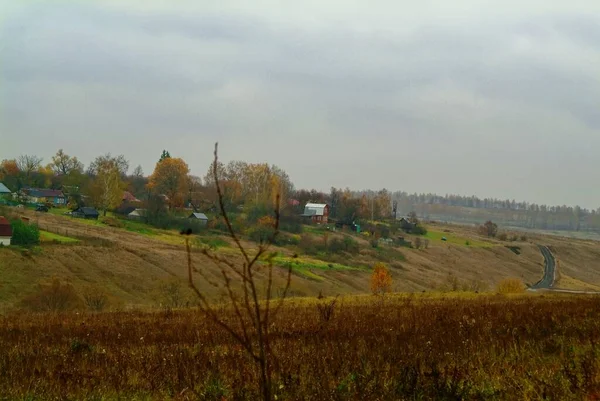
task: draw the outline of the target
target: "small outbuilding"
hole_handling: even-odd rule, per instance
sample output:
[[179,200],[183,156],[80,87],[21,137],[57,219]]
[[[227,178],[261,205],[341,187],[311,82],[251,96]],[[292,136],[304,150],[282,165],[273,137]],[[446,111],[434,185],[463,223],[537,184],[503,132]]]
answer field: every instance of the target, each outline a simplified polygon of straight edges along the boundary
[[201,213],[194,212],[187,218],[190,219],[197,220],[201,222],[199,223],[206,225],[208,221],[208,217],[205,214]]
[[133,220],[139,220],[137,221],[144,220],[146,217],[147,213],[146,209],[142,209],[138,208],[127,214],[127,218]]
[[72,212],[71,216],[78,218],[88,219],[92,219],[97,220],[100,214],[99,213],[95,208],[89,207],[81,207],[76,209]]
[[0,216],[0,245],[8,246],[11,245],[12,233],[12,228],[10,222],[4,216]]

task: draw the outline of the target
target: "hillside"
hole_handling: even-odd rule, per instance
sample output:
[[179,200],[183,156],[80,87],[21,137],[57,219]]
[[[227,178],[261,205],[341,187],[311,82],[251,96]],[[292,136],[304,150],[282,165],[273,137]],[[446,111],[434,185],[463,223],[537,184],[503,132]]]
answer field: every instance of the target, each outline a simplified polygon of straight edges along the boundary
[[[282,267],[292,264],[294,273],[291,296],[304,296],[367,293],[369,289],[370,267],[380,259],[389,264],[394,281],[393,290],[410,292],[445,288],[459,290],[483,290],[492,288],[505,277],[517,277],[530,284],[540,279],[543,271],[543,258],[536,244],[540,243],[550,246],[559,262],[559,287],[578,289],[600,289],[600,248],[597,242],[531,234],[526,241],[507,243],[480,238],[472,227],[430,225],[428,249],[372,249],[367,240],[355,235],[361,246],[360,254],[351,257],[341,256],[333,262],[302,254],[296,247],[274,247],[273,251],[278,252],[275,262]],[[118,308],[158,306],[164,297],[165,283],[181,282],[181,290],[185,296],[186,258],[183,238],[177,232],[159,230],[137,223],[120,228],[110,227],[98,222],[77,220],[68,217],[27,211],[23,213],[39,224],[43,231],[43,244],[30,252],[13,247],[0,250],[0,301],[5,309],[17,306],[24,296],[35,289],[36,284],[48,282],[55,277],[72,284],[78,293],[103,291],[109,296],[111,306]],[[239,256],[226,236],[210,233],[193,241],[193,262],[206,277],[197,277],[200,288],[214,300],[221,298],[224,292],[216,285],[221,279],[219,268],[199,250],[199,243],[217,244],[214,251],[231,260],[239,261]],[[281,289],[284,284],[285,268],[276,268],[275,289]],[[316,239],[322,234],[318,227],[309,227]],[[249,247],[255,247],[253,243],[245,243]]]

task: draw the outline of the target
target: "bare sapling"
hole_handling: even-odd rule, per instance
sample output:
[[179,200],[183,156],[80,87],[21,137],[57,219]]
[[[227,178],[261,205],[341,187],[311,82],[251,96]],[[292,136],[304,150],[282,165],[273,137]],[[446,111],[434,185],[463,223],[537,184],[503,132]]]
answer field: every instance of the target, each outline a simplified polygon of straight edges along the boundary
[[[195,273],[204,276],[193,264],[189,237],[191,230],[181,233],[186,235],[185,241],[187,256],[188,282],[190,287],[199,300],[199,308],[201,312],[232,336],[254,361],[259,370],[261,398],[266,401],[272,400],[272,377],[274,362],[274,357],[271,346],[270,328],[288,292],[291,282],[291,266],[287,271],[284,290],[280,290],[276,303],[273,294],[273,255],[268,255],[269,248],[273,245],[279,232],[280,212],[280,196],[278,190],[273,208],[274,216],[272,233],[260,241],[257,250],[250,251],[241,241],[239,236],[233,228],[225,206],[224,196],[218,172],[218,142],[215,146],[212,173],[218,197],[218,205],[229,234],[242,258],[241,263],[236,263],[206,248],[201,251],[219,268],[222,279],[220,284],[235,315],[235,320],[231,322],[222,316],[196,284],[194,279]],[[265,292],[259,291],[259,272],[267,275]]]

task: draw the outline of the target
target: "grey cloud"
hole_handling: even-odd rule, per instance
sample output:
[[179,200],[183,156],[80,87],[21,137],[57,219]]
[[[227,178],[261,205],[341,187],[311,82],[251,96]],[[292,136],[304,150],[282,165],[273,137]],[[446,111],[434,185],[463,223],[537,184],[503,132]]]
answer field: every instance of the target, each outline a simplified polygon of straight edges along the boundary
[[[382,187],[421,191],[458,192],[562,203],[600,204],[600,192],[564,176],[565,163],[588,181],[600,179],[594,166],[593,149],[600,145],[599,118],[600,84],[591,72],[598,57],[595,20],[590,17],[545,15],[516,20],[506,16],[493,22],[470,20],[462,24],[443,24],[425,19],[411,30],[394,30],[357,19],[357,25],[281,23],[285,20],[242,11],[183,11],[167,7],[162,13],[108,8],[99,3],[78,3],[56,8],[36,5],[2,25],[0,36],[8,40],[0,52],[2,58],[0,98],[4,105],[0,114],[0,158],[36,152],[50,158],[50,147],[65,142],[86,161],[106,151],[127,153],[133,164],[141,163],[149,173],[158,153],[165,147],[187,159],[196,174],[203,175],[209,162],[211,143],[220,139],[227,158],[271,161],[287,170],[298,185],[326,189],[331,186]],[[586,67],[579,58],[561,59],[563,50],[591,59]],[[550,177],[568,180],[562,189],[553,186]],[[561,159],[561,167],[551,160]]]

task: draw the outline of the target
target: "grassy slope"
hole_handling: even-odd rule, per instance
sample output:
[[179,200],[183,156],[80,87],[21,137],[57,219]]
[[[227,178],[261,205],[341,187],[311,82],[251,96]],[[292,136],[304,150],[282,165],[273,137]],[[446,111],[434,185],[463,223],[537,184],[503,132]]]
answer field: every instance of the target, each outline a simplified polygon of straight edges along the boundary
[[[173,231],[158,230],[136,222],[127,222],[123,228],[108,227],[98,222],[73,219],[63,216],[26,212],[45,229],[57,234],[44,234],[44,238],[51,241],[42,243],[41,251],[24,257],[19,250],[0,249],[0,304],[13,305],[37,283],[57,277],[71,282],[79,292],[101,288],[111,296],[113,305],[136,306],[150,306],[159,303],[161,285],[166,281],[174,279],[185,280],[185,256],[182,237]],[[441,287],[451,274],[466,282],[483,281],[492,287],[504,277],[518,277],[531,284],[541,277],[543,259],[535,244],[528,242],[516,242],[509,245],[519,247],[519,255],[506,248],[506,244],[479,238],[473,228],[454,226],[430,226],[430,248],[418,250],[401,248],[400,253],[392,249],[372,249],[366,238],[355,236],[361,243],[361,254],[348,259],[341,255],[332,262],[300,254],[296,259],[291,256],[299,250],[282,248],[275,249],[278,253],[274,260],[280,266],[292,266],[294,270],[292,296],[315,295],[321,291],[328,295],[369,292],[369,268],[376,260],[385,260],[390,266],[394,280],[393,289],[397,291],[420,291]],[[568,288],[593,288],[600,283],[600,253],[595,242],[562,239],[554,237],[533,236],[530,241],[552,246],[561,264],[561,281]],[[194,263],[206,276],[208,280],[199,280],[199,285],[211,297],[219,299],[221,292],[214,284],[220,281],[219,269],[197,250],[193,257]],[[240,262],[239,255],[226,238],[215,235],[202,237],[198,243],[214,244],[221,255]],[[277,269],[275,288],[281,288],[284,283],[284,269]],[[79,243],[67,243],[74,238],[82,238]],[[311,228],[315,235],[322,235],[319,229]],[[441,235],[448,237],[448,241],[441,241]]]

